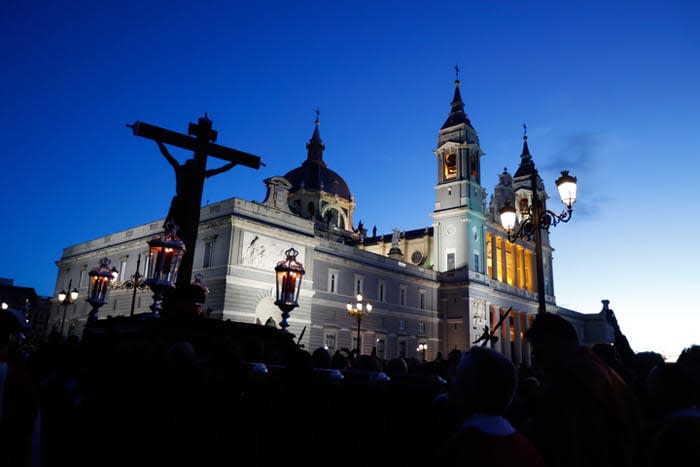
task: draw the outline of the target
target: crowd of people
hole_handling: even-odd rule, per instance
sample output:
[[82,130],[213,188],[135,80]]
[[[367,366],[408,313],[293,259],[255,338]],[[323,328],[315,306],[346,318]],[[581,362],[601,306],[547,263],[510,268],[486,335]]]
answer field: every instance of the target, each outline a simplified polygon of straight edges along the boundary
[[212,335],[205,339],[189,339],[166,334],[139,339],[120,339],[115,335],[89,340],[51,334],[46,341],[30,346],[23,342],[21,330],[9,314],[0,316],[0,465],[11,467],[162,465],[183,466],[277,465],[287,463],[311,465],[435,465],[555,467],[666,467],[700,465],[700,453],[693,444],[700,438],[699,391],[700,345],[689,345],[674,363],[653,352],[633,353],[616,326],[616,345],[581,346],[573,326],[557,314],[539,313],[525,335],[532,347],[532,365],[516,367],[507,357],[483,345],[427,360],[398,357],[387,360],[342,349],[330,352],[323,347],[308,351],[296,344],[282,352],[259,336]]

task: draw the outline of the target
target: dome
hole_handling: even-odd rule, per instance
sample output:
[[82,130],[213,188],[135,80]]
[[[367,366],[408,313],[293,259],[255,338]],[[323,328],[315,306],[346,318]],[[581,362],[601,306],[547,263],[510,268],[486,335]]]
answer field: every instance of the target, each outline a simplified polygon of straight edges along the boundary
[[330,169],[321,161],[310,161],[306,160],[301,166],[287,173],[284,177],[289,180],[292,185],[290,192],[295,192],[303,188],[304,189],[314,191],[323,191],[350,200],[351,196],[350,191],[347,184],[340,175]]
[[311,191],[323,191],[330,194],[335,195],[347,200],[351,200],[351,194],[347,184],[342,177],[332,170],[328,168],[323,159],[323,152],[325,148],[320,136],[319,127],[319,121],[317,117],[315,124],[315,128],[311,139],[306,146],[308,151],[307,158],[301,166],[288,172],[284,177],[293,185],[289,193],[293,193],[303,189]]

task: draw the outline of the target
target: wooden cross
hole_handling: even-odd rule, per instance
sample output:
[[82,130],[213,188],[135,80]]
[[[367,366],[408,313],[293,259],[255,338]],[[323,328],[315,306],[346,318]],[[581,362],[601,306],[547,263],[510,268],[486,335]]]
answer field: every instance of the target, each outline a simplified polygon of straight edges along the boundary
[[[188,286],[191,281],[193,262],[198,230],[204,179],[227,170],[238,164],[257,169],[263,164],[258,156],[215,144],[218,134],[212,127],[212,122],[206,114],[199,118],[197,124],[190,123],[187,135],[139,121],[127,126],[132,129],[134,135],[156,141],[163,155],[174,168],[176,175],[176,195],[173,199],[165,222],[173,222],[177,227],[177,234],[184,243],[186,249],[179,270],[176,286]],[[170,145],[194,151],[194,157],[181,164],[170,155],[163,144]],[[206,170],[208,155],[230,162],[216,169]]]

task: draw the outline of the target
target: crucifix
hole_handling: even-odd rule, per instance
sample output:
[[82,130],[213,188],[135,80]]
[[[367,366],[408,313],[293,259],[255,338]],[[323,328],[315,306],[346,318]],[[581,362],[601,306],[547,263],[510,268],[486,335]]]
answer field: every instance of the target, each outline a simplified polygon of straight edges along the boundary
[[[239,164],[258,170],[263,164],[258,156],[215,144],[217,137],[217,131],[212,129],[212,122],[205,113],[203,117],[198,118],[198,124],[190,123],[187,135],[138,121],[126,126],[132,129],[134,135],[154,140],[157,144],[162,154],[174,169],[176,178],[176,194],[173,198],[164,225],[171,221],[176,227],[176,234],[185,243],[185,252],[179,270],[176,286],[189,286],[191,279],[194,255],[200,217],[202,195],[205,179],[228,170]],[[168,151],[165,144],[194,151],[193,157],[180,164]],[[206,169],[208,155],[227,161],[229,163],[214,169]]]

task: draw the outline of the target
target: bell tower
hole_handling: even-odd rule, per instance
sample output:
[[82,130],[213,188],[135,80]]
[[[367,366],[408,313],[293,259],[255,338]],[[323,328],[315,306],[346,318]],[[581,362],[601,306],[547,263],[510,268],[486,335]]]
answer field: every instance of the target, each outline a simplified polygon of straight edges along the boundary
[[465,112],[460,90],[459,68],[455,67],[457,74],[450,113],[439,131],[436,151],[437,175],[435,208],[433,212],[435,267],[440,272],[455,270],[467,267],[470,271],[484,272],[484,243],[483,239],[485,210],[485,190],[480,184],[480,159],[484,154],[480,147],[477,133]]

